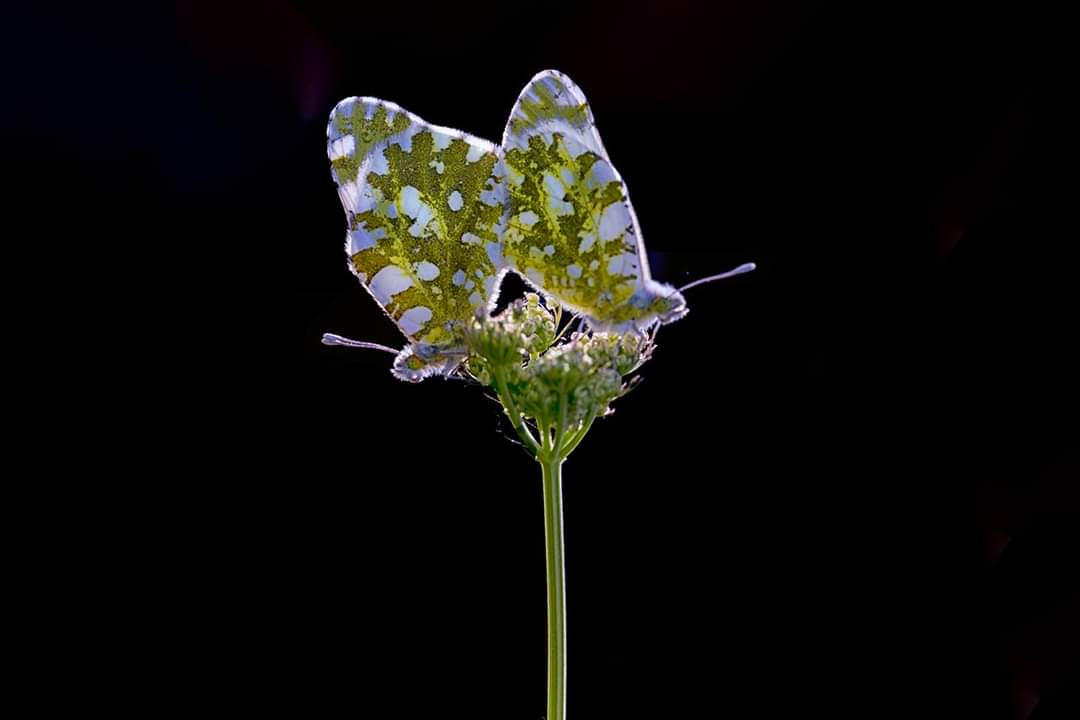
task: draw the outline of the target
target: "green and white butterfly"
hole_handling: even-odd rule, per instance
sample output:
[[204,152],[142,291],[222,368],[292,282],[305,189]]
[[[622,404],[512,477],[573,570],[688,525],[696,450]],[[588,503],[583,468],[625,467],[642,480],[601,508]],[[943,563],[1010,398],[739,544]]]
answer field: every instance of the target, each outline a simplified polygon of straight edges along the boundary
[[[394,104],[374,98],[361,97],[342,100],[332,112],[327,130],[328,156],[347,219],[346,250],[351,270],[410,341],[394,362],[394,375],[413,382],[434,373],[449,373],[463,360],[462,327],[478,308],[490,308],[497,294],[501,268],[495,263],[505,221],[506,194],[500,178],[501,156],[496,145],[456,130],[432,125]],[[323,339],[331,344],[354,344],[330,335]]]
[[[394,375],[409,381],[452,372],[464,358],[463,327],[477,312],[492,311],[503,275],[511,270],[558,303],[583,317],[594,331],[639,332],[682,318],[688,310],[679,290],[651,279],[640,228],[625,185],[604,148],[584,94],[566,75],[550,69],[534,76],[515,102],[500,146],[453,129],[433,125],[389,102],[370,97],[346,98],[332,110],[327,130],[328,156],[348,222],[346,248],[350,269],[410,341],[394,362]],[[324,343],[373,346],[326,334]]]

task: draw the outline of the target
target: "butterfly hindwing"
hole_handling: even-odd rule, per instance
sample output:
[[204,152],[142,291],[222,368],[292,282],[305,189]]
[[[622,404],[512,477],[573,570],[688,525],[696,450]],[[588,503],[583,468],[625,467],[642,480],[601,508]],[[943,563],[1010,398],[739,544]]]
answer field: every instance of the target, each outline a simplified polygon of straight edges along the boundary
[[417,380],[436,366],[445,366],[445,357],[461,350],[461,326],[480,306],[487,306],[497,292],[499,245],[506,206],[499,151],[493,144],[458,131],[435,126],[391,103],[372,98],[349,98],[336,105],[327,128],[328,156],[347,219],[346,251],[352,271],[412,343],[395,364],[395,374]]
[[537,74],[520,94],[504,132],[502,150],[506,176],[507,219],[502,246],[503,262],[567,307],[586,316],[592,329],[622,331],[677,319],[686,313],[684,298],[673,288],[651,280],[640,229],[625,185],[604,148],[584,94],[566,75],[551,70]]

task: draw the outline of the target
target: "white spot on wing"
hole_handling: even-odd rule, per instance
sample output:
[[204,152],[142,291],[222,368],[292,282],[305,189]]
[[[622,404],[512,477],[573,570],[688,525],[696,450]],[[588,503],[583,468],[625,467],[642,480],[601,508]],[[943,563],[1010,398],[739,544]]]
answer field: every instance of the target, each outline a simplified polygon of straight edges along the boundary
[[536,269],[528,266],[525,271],[525,276],[538,287],[543,287],[545,282],[545,277],[543,273]]
[[609,274],[628,275],[636,275],[636,255],[625,253],[610,258],[607,270]]
[[467,232],[462,235],[461,240],[463,243],[470,244],[483,244],[483,239],[475,235],[470,232]]
[[502,252],[501,246],[499,243],[490,242],[486,246],[487,255],[497,269],[504,267],[505,263]]
[[547,200],[547,204],[549,208],[556,217],[560,216],[573,215],[574,213],[574,207],[572,203],[563,201],[553,196],[548,196]]
[[443,150],[449,147],[452,137],[446,134],[439,132],[433,132],[433,146],[435,150]]
[[406,335],[411,336],[418,332],[432,317],[433,313],[429,308],[422,306],[418,306],[409,309],[404,312],[398,320],[399,326]]
[[426,281],[434,280],[440,273],[438,266],[426,260],[425,261],[421,261],[416,264],[416,272],[420,279]]
[[392,143],[400,146],[405,153],[410,153],[412,149],[411,144],[412,137],[421,129],[419,125],[413,123],[404,130],[393,139]]
[[543,248],[543,251],[546,255],[551,256],[555,253],[555,249],[554,245],[550,244]]
[[564,186],[560,179],[548,172],[545,172],[543,177],[544,187],[548,194],[557,198],[561,199],[564,195],[566,191]]
[[567,187],[563,184],[562,180],[549,172],[545,172],[543,177],[544,187],[547,198],[547,204],[556,216],[570,215],[574,213],[574,209],[571,203],[563,201],[563,198],[567,192]]
[[457,286],[464,286],[466,280],[466,276],[464,270],[458,269],[454,274],[451,279],[453,284]]
[[597,160],[591,167],[585,177],[585,187],[590,190],[601,188],[605,186],[616,179],[613,169],[609,163],[603,160]]
[[474,163],[482,158],[485,153],[485,149],[482,147],[474,144],[470,144],[469,149],[466,154],[466,161],[470,163]]
[[624,202],[615,202],[605,208],[600,219],[598,231],[601,242],[606,242],[617,238],[632,223]]
[[349,233],[349,254],[352,255],[372,247],[376,244],[376,241],[385,238],[386,234],[384,228],[379,228],[369,231],[362,225]]
[[384,148],[378,146],[370,155],[368,169],[369,171],[379,175],[386,175],[390,172],[388,162],[383,152]]
[[535,212],[528,210],[518,215],[518,221],[527,228],[531,228],[539,220],[539,216]]
[[351,135],[346,135],[330,143],[329,159],[332,161],[351,154],[355,153],[355,138]]
[[449,208],[453,211],[459,211],[463,205],[463,199],[461,193],[455,189],[449,196],[448,201]]
[[571,277],[576,279],[581,277],[582,273],[582,269],[579,265],[575,264],[571,264],[567,266],[567,274]]
[[371,280],[370,289],[373,294],[380,304],[385,306],[389,303],[392,296],[407,289],[412,286],[412,278],[401,268],[394,265],[388,265],[377,272]]
[[471,305],[478,306],[482,303],[483,299],[478,292],[473,292],[468,299]]
[[420,199],[420,193],[414,186],[406,185],[399,194],[399,204],[402,212],[409,217],[414,219],[414,223],[408,230],[413,237],[420,237],[430,221],[434,216],[434,210]]
[[504,195],[503,186],[497,181],[492,188],[485,187],[480,192],[478,197],[481,202],[493,207],[500,206]]
[[595,233],[590,232],[581,234],[581,241],[579,244],[578,253],[584,253],[591,249],[595,243],[596,237]]
[[409,233],[414,237],[418,237],[422,236],[427,225],[434,215],[433,211],[428,205],[423,205],[413,225],[409,229]]
[[399,198],[402,212],[411,218],[416,218],[419,212],[419,208],[421,203],[419,191],[411,185],[407,185],[400,191]]
[[510,183],[515,186],[520,186],[524,183],[525,175],[507,163],[501,163],[502,167],[505,168],[506,173],[506,177]]
[[359,194],[359,203],[357,207],[357,212],[363,212],[374,209],[383,198],[383,192],[366,183],[360,185]]

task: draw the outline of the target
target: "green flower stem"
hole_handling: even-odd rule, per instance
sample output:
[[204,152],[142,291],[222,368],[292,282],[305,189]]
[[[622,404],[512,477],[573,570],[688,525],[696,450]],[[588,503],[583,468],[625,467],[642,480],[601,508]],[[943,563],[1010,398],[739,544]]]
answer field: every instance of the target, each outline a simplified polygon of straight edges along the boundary
[[494,370],[492,374],[495,381],[499,398],[507,413],[515,430],[525,445],[535,454],[541,450],[541,446],[533,436],[524,423],[522,415],[518,410],[508,387],[504,372]]
[[567,426],[567,393],[564,385],[561,394],[559,408],[559,421],[554,428],[554,438],[544,423],[545,448],[537,457],[542,469],[545,521],[548,623],[548,684],[546,720],[566,720],[566,679],[567,675],[566,646],[564,536],[562,502],[562,465],[569,453],[585,434],[596,413],[591,414],[585,425],[572,431]]
[[565,458],[569,456],[576,448],[585,436],[591,427],[597,416],[596,412],[592,412],[581,425],[580,429],[573,433],[565,440],[561,455]]
[[567,456],[563,452],[563,447],[568,428],[567,427],[567,412],[568,402],[565,378],[564,377],[560,390],[559,415],[560,413],[559,423],[557,427],[554,443],[554,454],[562,460]]
[[566,638],[565,615],[565,572],[563,552],[564,533],[563,527],[561,473],[563,458],[558,455],[538,459],[542,468],[544,499],[547,577],[548,630],[548,669],[547,720],[565,720],[566,710]]

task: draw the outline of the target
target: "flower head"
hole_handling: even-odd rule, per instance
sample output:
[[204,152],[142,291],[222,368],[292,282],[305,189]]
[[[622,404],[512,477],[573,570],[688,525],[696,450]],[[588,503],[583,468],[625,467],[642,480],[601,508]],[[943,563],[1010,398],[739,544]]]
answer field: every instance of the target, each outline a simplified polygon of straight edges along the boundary
[[577,332],[564,340],[557,331],[559,311],[553,312],[541,304],[539,296],[531,293],[509,305],[505,311],[494,317],[479,314],[468,327],[465,335],[469,357],[465,368],[479,382],[496,387],[502,399],[522,415],[545,427],[572,429],[609,412],[611,403],[626,392],[625,376],[635,371],[652,354],[651,338],[637,333],[609,333]]

